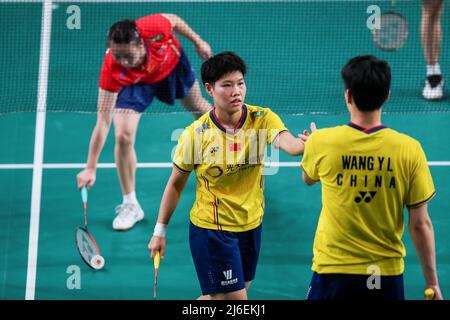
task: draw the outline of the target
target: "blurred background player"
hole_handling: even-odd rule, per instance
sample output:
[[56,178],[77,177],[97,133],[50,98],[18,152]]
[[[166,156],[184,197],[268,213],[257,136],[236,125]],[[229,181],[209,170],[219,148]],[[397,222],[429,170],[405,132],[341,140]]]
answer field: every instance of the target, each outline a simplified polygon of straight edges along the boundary
[[428,100],[436,100],[443,98],[444,82],[439,64],[439,60],[442,41],[441,18],[443,11],[443,0],[422,0],[422,11],[421,34],[422,43],[424,56],[427,67],[425,86],[422,93],[424,98]]
[[408,136],[388,128],[381,123],[381,110],[390,93],[391,72],[387,63],[372,56],[360,56],[352,59],[343,67],[342,74],[345,85],[345,99],[351,118],[349,124],[332,128],[318,130],[311,134],[306,142],[302,165],[304,182],[310,186],[319,181],[322,185],[322,207],[315,236],[312,268],[314,272],[308,293],[308,300],[344,299],[363,299],[404,300],[403,278],[405,249],[402,239],[404,224],[404,206],[409,210],[408,228],[423,271],[426,287],[434,290],[437,299],[442,299],[437,276],[434,231],[427,209],[428,203],[436,193],[424,151],[419,142]]
[[197,117],[211,109],[210,105],[202,96],[200,88],[188,59],[184,53],[174,32],[184,36],[194,44],[197,52],[202,59],[208,59],[212,54],[210,46],[179,17],[173,14],[154,14],[135,20],[123,20],[112,25],[108,34],[108,49],[105,56],[100,76],[99,86],[97,122],[91,137],[86,168],[77,175],[78,187],[85,185],[92,187],[96,179],[96,166],[110,128],[111,122],[114,121],[115,131],[115,160],[123,197],[123,203],[116,207],[116,217],[113,222],[113,229],[118,230],[126,230],[132,228],[134,224],[144,218],[144,213],[136,197],[135,186],[136,163],[135,140],[138,125],[142,112],[151,104],[154,97],[167,104],[173,105],[178,98],[183,106]]
[[[270,109],[245,104],[246,88],[244,77],[247,69],[243,59],[231,52],[224,52],[213,57],[203,63],[201,70],[202,80],[208,93],[214,100],[214,109],[186,128],[179,140],[173,161],[174,167],[162,197],[156,226],[149,247],[153,258],[158,250],[163,258],[166,248],[165,236],[168,223],[176,207],[191,171],[195,170],[197,181],[196,199],[190,213],[190,246],[192,255],[203,295],[199,299],[247,299],[247,291],[255,275],[260,249],[262,222],[265,208],[263,192],[264,187],[263,164],[265,146],[272,143],[276,147],[292,155],[299,155],[303,153],[305,137],[295,138],[287,129],[279,117]],[[255,146],[262,148],[258,154],[251,153]]]

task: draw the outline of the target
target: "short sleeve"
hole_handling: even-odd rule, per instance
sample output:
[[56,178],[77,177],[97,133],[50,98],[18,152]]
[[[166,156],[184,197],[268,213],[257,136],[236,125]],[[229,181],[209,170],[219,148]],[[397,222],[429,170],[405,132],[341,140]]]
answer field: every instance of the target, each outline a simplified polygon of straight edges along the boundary
[[[167,39],[171,37],[172,31],[172,26],[169,20],[161,14],[152,14],[154,15],[149,15],[141,18],[136,21],[137,27],[141,36],[152,41],[153,37],[155,41]],[[157,39],[158,36],[162,36],[162,39]]]
[[279,116],[274,112],[269,109],[266,115],[264,116],[266,117],[265,122],[265,129],[267,130],[268,136],[268,143],[271,144],[276,137],[282,132],[288,130]]
[[418,144],[414,153],[411,158],[413,162],[411,173],[409,191],[407,195],[406,205],[411,208],[418,207],[425,203],[429,201],[433,198],[435,194],[435,190],[433,181],[427,161],[426,156],[420,144]]
[[194,142],[193,131],[188,127],[182,134],[179,139],[177,145],[173,158],[173,163],[180,171],[185,172],[191,172],[194,168]]
[[314,143],[315,137],[314,133],[309,136],[309,137],[305,144],[305,148],[304,153],[302,160],[301,165],[303,169],[308,176],[310,178],[316,181],[319,181],[320,179],[317,166],[317,159],[315,151],[315,147]]

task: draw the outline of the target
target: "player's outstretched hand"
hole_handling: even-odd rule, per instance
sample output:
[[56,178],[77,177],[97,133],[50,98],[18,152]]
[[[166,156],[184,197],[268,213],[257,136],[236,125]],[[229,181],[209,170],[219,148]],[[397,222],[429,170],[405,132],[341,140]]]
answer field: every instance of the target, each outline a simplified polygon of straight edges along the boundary
[[89,189],[94,185],[96,178],[96,170],[94,169],[84,169],[84,170],[77,174],[77,184],[79,189],[81,189],[85,184],[88,190]]
[[196,45],[196,50],[200,57],[204,60],[206,60],[212,56],[212,50],[209,44],[206,42],[202,40],[200,40]]
[[[299,134],[298,137],[304,142],[306,142],[310,134],[308,131],[309,130],[304,130],[303,134]],[[311,122],[310,126],[311,134],[317,130],[316,124],[313,122]]]

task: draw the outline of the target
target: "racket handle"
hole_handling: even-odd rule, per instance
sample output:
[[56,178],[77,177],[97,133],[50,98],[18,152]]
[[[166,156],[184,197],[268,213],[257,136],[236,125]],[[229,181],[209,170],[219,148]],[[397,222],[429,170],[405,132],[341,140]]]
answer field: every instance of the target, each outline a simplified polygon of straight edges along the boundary
[[425,289],[424,293],[426,301],[427,300],[434,300],[435,296],[435,293],[433,289],[431,288],[426,288],[428,289]]
[[81,190],[81,194],[83,203],[87,203],[88,198],[88,194],[86,186],[84,185]]
[[160,254],[158,250],[155,254],[154,259],[154,268],[157,269],[159,268],[160,260]]

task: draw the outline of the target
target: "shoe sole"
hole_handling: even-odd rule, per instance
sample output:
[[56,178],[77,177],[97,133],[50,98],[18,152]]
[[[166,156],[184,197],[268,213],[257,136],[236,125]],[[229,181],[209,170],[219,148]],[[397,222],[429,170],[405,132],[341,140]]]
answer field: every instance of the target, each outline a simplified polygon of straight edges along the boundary
[[422,95],[425,100],[430,101],[436,101],[443,100],[444,98],[444,96],[436,97],[426,97]]
[[422,97],[426,100],[442,100],[444,96],[444,95],[443,91],[441,95],[434,95],[432,94],[428,96],[422,92]]

